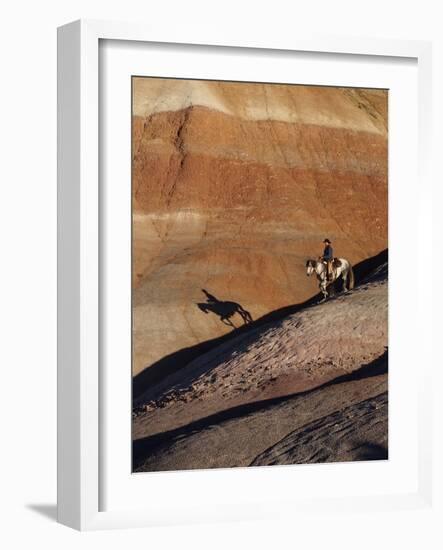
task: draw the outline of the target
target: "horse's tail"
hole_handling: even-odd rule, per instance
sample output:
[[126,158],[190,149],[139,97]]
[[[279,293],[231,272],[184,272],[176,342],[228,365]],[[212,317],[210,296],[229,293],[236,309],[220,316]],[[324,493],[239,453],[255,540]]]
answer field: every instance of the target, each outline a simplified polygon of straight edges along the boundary
[[349,264],[349,270],[347,275],[348,279],[348,289],[351,290],[354,288],[355,282],[355,278],[353,269],[351,264]]

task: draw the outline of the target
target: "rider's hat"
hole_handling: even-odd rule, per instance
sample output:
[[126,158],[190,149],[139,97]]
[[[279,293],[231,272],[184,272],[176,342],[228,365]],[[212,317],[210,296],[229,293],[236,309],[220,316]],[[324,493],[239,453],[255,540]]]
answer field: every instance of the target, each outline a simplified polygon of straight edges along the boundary
[[327,238],[325,239],[324,239],[323,243],[331,244],[331,241]]

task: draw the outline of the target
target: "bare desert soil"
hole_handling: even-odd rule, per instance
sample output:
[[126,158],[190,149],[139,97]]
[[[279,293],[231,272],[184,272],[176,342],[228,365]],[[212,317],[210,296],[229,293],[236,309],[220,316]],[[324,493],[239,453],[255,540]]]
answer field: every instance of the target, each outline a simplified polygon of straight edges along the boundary
[[309,306],[295,313],[230,339],[192,361],[178,372],[169,376],[143,394],[137,401],[133,416],[134,466],[137,471],[142,471],[357,460],[387,457],[387,360],[387,301],[388,297],[387,266],[385,262],[355,289],[321,304]]
[[[135,442],[136,459],[135,471],[154,471],[261,465],[360,460],[375,458],[387,458],[387,373],[352,381],[339,383],[304,394],[282,399],[280,403],[254,405],[248,413],[248,408],[232,411],[228,414],[206,419],[161,436]],[[372,424],[366,424],[368,417]]]

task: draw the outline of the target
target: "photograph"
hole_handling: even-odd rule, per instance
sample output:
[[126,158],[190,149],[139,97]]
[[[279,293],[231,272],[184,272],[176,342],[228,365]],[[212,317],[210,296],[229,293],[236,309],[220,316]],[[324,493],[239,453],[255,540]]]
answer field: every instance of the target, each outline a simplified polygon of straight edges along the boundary
[[132,288],[132,407],[132,473],[381,460],[388,460],[388,89],[132,76],[131,120]]

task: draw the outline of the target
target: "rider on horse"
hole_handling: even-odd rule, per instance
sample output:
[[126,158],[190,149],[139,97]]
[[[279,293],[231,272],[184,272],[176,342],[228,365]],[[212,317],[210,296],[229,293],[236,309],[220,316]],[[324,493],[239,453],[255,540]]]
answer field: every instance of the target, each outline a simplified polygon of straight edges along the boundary
[[330,295],[328,288],[331,282],[341,278],[343,282],[343,289],[345,293],[353,289],[355,285],[355,279],[353,269],[351,264],[346,258],[334,258],[331,243],[328,238],[323,241],[325,245],[323,253],[317,260],[309,259],[306,262],[306,275],[309,276],[315,273],[319,283],[319,287],[324,296],[323,300],[327,299]]
[[321,260],[326,263],[327,271],[327,281],[331,280],[332,276],[333,251],[330,240],[326,238],[323,242],[325,245],[324,249],[323,254],[321,257]]

